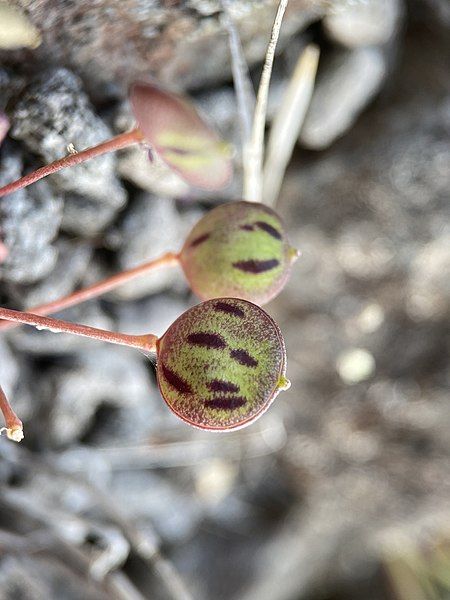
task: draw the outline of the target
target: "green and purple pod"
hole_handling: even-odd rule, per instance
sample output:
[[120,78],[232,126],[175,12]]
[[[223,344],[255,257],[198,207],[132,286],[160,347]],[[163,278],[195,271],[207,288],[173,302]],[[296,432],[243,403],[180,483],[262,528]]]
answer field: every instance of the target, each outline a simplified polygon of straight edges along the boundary
[[167,164],[192,186],[208,190],[217,190],[223,188],[230,182],[232,175],[232,165],[230,145],[223,141],[199,115],[191,103],[183,96],[166,91],[153,83],[137,82],[131,86],[129,95],[132,109],[140,131],[145,139]]
[[245,300],[233,298],[218,298],[201,303],[188,310],[175,321],[158,341],[157,350],[157,375],[160,391],[169,408],[181,419],[195,427],[212,431],[227,431],[244,427],[252,423],[267,410],[280,391],[290,387],[286,375],[286,354],[284,341],[280,330],[271,317],[261,308]]
[[226,296],[242,298],[260,305],[267,303],[279,293],[288,279],[293,264],[299,253],[290,245],[283,223],[275,211],[262,204],[239,201],[218,206],[205,215],[191,231],[180,253],[180,260],[185,274],[194,292],[202,299]]

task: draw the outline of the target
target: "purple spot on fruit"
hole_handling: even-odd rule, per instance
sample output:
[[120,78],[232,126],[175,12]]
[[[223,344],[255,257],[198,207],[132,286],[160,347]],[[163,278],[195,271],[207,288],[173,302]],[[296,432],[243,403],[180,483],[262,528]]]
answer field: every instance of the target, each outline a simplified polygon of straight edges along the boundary
[[235,360],[241,364],[245,366],[251,367],[255,367],[258,365],[258,361],[253,358],[248,352],[242,349],[237,349],[235,350],[231,350],[230,357]]
[[239,392],[239,386],[230,382],[215,379],[209,382],[208,385],[209,389],[213,392],[222,392],[226,393],[227,392],[234,393]]
[[245,272],[257,274],[270,270],[276,267],[281,263],[276,259],[270,259],[268,260],[255,260],[239,261],[231,264],[236,268]]
[[166,366],[162,364],[162,371],[165,378],[170,385],[181,394],[188,394],[192,393],[191,388],[187,382],[172,370]]
[[218,334],[213,333],[201,332],[196,333],[188,334],[187,340],[192,344],[205,347],[211,349],[222,349],[226,347],[226,343],[222,336]]
[[263,221],[259,221],[254,224],[258,227],[258,228],[264,231],[276,239],[281,240],[282,236],[280,232],[272,226],[269,224]]
[[207,408],[213,408],[223,410],[233,410],[241,407],[246,404],[246,399],[241,396],[218,396],[213,399],[205,401],[204,403]]
[[210,233],[206,233],[201,235],[196,238],[190,243],[190,247],[196,247],[205,241],[210,237]]
[[247,231],[253,231],[254,229],[253,225],[249,224],[245,224],[240,226],[240,229]]
[[214,310],[226,313],[231,314],[240,318],[245,318],[245,314],[243,310],[233,305],[226,302],[220,302],[214,303]]

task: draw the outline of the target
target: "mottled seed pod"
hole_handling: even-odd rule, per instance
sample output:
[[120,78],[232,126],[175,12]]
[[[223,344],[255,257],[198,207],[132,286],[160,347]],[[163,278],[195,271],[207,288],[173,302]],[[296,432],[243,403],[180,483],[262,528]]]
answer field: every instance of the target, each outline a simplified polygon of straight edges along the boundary
[[198,428],[221,431],[236,429],[249,425],[265,412],[280,391],[289,387],[289,383],[285,376],[286,366],[286,355],[283,337],[276,323],[263,309],[245,300],[232,298],[219,298],[204,302],[188,310],[173,323],[158,342],[157,357],[157,376],[161,394],[171,410],[184,421]]
[[221,205],[212,210],[202,218],[190,233],[181,251],[180,260],[186,276],[194,292],[202,299],[226,296],[243,298],[260,305],[268,302],[279,293],[287,280],[293,263],[298,256],[298,252],[290,246],[283,224],[276,212],[263,204],[240,201]]
[[184,97],[167,91],[154,84],[147,82],[139,82],[132,85],[130,92],[130,100],[133,112],[140,130],[147,141],[166,163],[191,185],[208,190],[218,190],[228,185],[232,176],[232,156],[231,149],[199,115],[192,104]]

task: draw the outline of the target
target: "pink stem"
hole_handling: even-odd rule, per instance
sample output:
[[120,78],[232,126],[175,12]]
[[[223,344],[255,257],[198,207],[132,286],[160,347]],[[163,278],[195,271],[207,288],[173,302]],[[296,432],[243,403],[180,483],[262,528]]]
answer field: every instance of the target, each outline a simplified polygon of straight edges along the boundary
[[0,264],[7,258],[8,254],[8,250],[4,243],[0,241]]
[[[14,412],[10,405],[6,396],[0,385],[0,410],[4,416],[6,427],[6,433],[8,438],[14,441],[20,442],[23,438],[23,425],[21,421]],[[0,429],[0,433],[3,431]]]
[[[95,298],[116,288],[119,286],[153,270],[165,266],[171,266],[179,263],[179,255],[174,253],[169,252],[156,259],[110,277],[91,286],[73,293],[69,295],[51,302],[31,308],[28,311],[38,315],[47,315],[78,304],[85,301]],[[4,331],[15,327],[17,323],[5,322],[0,322],[0,331]]]
[[68,322],[62,320],[4,308],[0,306],[0,318],[6,320],[29,325],[38,329],[49,330],[55,333],[67,333],[120,345],[136,348],[147,353],[156,351],[157,336],[150,334],[136,336],[99,329],[83,325]]
[[64,168],[77,165],[87,160],[109,152],[115,151],[143,141],[143,137],[138,128],[131,131],[121,134],[109,140],[98,145],[67,156],[41,168],[23,177],[0,188],[0,198],[30,185],[35,182],[43,178]]

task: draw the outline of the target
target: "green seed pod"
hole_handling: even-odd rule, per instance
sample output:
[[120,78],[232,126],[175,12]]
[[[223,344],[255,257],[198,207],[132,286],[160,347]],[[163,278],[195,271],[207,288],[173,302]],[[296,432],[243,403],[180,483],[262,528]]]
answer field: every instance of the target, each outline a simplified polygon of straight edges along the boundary
[[157,376],[161,394],[171,410],[183,420],[196,427],[209,430],[229,430],[245,427],[264,413],[280,391],[289,387],[289,383],[285,376],[286,364],[286,355],[283,337],[275,322],[263,309],[245,300],[232,298],[220,298],[204,302],[188,310],[173,323],[158,342],[157,357]]
[[239,201],[221,205],[207,213],[192,230],[181,251],[180,260],[186,276],[194,292],[203,299],[225,296],[244,298],[259,305],[267,303],[280,292],[289,276],[293,263],[299,254],[290,245],[280,218],[273,210],[262,204]]
[[192,104],[184,97],[167,91],[151,83],[138,82],[132,85],[130,92],[130,102],[140,130],[150,145],[166,163],[191,185],[208,190],[218,190],[229,184],[233,170],[231,149],[199,115]]

